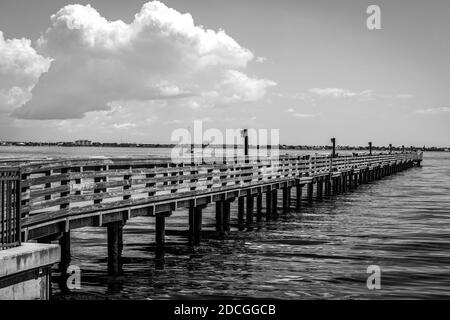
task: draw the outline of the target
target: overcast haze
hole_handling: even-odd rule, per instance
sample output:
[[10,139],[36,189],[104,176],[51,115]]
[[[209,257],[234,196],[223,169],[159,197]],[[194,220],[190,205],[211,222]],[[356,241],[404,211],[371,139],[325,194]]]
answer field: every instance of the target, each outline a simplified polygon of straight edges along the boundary
[[[327,144],[333,135],[341,145],[365,145],[370,140],[376,145],[429,145],[450,146],[450,60],[450,1],[273,1],[249,0],[243,1],[187,0],[155,2],[137,1],[62,1],[50,0],[32,1],[16,0],[0,2],[0,140],[65,141],[80,139],[108,142],[169,142],[173,129],[191,127],[194,119],[204,119],[204,126],[222,129],[244,127],[280,129],[280,142],[288,144]],[[381,30],[368,30],[366,8],[370,3],[381,6]]]

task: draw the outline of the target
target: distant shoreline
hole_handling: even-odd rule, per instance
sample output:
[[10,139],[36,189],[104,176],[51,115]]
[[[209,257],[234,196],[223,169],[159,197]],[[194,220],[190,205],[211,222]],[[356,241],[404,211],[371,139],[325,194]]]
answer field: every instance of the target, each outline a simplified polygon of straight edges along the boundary
[[[107,143],[93,142],[90,144],[81,145],[70,142],[46,143],[38,142],[10,142],[5,141],[0,143],[0,147],[4,146],[27,147],[86,147],[109,148],[172,148],[180,145],[176,144],[151,144],[129,143]],[[282,144],[278,146],[280,150],[332,150],[331,146],[307,145],[286,145]],[[450,152],[450,147],[431,147],[405,146],[405,150],[415,150],[419,149],[424,151]],[[368,146],[341,146],[337,145],[336,150],[368,150]],[[373,146],[371,150],[384,151],[389,151],[389,146]],[[392,151],[401,151],[403,147],[393,146]],[[210,145],[208,147],[223,148],[223,145]],[[240,144],[235,147],[242,150],[243,146],[244,145]],[[258,146],[250,145],[249,148],[255,149]],[[226,148],[234,148],[234,145],[227,145]],[[200,147],[200,145],[194,145],[194,147]],[[189,147],[189,145],[184,145],[185,147]],[[207,147],[207,144],[202,146]],[[265,147],[261,148],[265,150]]]

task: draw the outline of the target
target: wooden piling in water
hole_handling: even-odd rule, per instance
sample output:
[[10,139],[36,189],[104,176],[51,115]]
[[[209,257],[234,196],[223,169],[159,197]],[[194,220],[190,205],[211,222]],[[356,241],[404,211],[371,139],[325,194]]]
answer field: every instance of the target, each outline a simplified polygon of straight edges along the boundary
[[190,243],[195,246],[200,244],[201,240],[202,222],[202,214],[203,206],[193,206],[189,208],[189,225]]
[[283,190],[283,202],[282,200],[283,211],[286,212],[288,210],[289,206],[289,191],[288,187],[285,186],[282,190]]
[[307,188],[307,192],[308,202],[310,205],[313,201],[313,182],[309,182],[311,183],[308,183]]
[[278,204],[278,193],[276,189],[272,190],[272,212],[273,214],[277,214]]
[[296,207],[298,210],[301,206],[302,191],[302,187],[303,187],[299,182],[296,187]]
[[231,207],[231,203],[233,200],[234,199],[230,199],[226,201],[224,201],[223,206],[223,230],[226,234],[227,233],[230,231],[230,223]]
[[243,197],[239,197],[238,200],[238,222],[239,224],[243,223],[244,219],[245,209],[245,198]]
[[270,190],[265,193],[266,203],[266,216],[269,217],[271,216],[273,206],[272,201],[272,190],[271,192]]
[[161,214],[157,214],[155,218],[155,242],[158,247],[164,246],[165,242],[165,216]]
[[223,233],[224,231],[224,201],[218,201],[215,203],[216,223],[216,231],[220,233]]
[[316,196],[317,201],[322,201],[323,197],[323,178],[321,177],[320,176],[317,180],[316,185],[317,183],[316,189],[317,187]]
[[122,254],[123,238],[123,221],[116,221],[118,222],[107,223],[107,232],[108,254],[108,273],[113,276],[121,274],[122,264],[121,258]]
[[248,227],[252,226],[253,222],[253,214],[254,204],[254,200],[252,195],[248,195],[246,198],[246,205],[247,203],[246,212],[246,223]]
[[58,239],[61,250],[61,259],[59,265],[59,270],[63,273],[65,273],[70,264],[71,258],[70,236],[70,231],[66,231],[61,233],[61,237]]

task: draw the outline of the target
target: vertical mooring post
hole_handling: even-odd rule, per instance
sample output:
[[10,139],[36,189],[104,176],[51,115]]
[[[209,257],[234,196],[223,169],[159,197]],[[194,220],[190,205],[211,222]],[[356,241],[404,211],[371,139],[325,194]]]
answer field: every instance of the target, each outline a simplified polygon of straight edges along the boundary
[[369,147],[369,155],[372,155],[372,142],[370,142],[368,143]]
[[61,259],[59,265],[59,270],[63,273],[65,273],[70,264],[71,259],[70,244],[70,231],[66,231],[68,232],[63,232],[61,233],[61,237],[59,239],[59,243],[61,250]]
[[406,146],[402,145],[402,153],[405,153],[405,147]]
[[160,247],[164,246],[165,242],[165,216],[162,214],[157,214],[155,218],[155,240],[156,246]]
[[123,234],[123,221],[116,221],[118,222],[107,223],[107,232],[108,254],[108,273],[113,276],[121,274],[122,269],[121,262]]
[[242,132],[244,139],[244,150],[245,162],[248,163],[249,161],[249,148],[248,133],[248,129],[243,129],[243,132]]
[[336,138],[332,137],[334,138],[331,138],[332,148],[332,158],[335,158],[336,156]]
[[389,154],[392,154],[392,144],[389,144]]

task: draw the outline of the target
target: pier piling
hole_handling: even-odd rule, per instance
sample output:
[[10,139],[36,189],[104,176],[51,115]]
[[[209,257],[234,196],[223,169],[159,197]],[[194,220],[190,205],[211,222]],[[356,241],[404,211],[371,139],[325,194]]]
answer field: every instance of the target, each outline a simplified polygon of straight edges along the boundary
[[107,224],[107,231],[108,253],[108,273],[113,276],[119,275],[122,271],[121,260],[123,244],[123,221],[118,221]]

